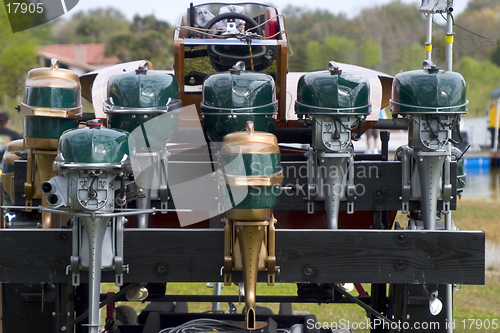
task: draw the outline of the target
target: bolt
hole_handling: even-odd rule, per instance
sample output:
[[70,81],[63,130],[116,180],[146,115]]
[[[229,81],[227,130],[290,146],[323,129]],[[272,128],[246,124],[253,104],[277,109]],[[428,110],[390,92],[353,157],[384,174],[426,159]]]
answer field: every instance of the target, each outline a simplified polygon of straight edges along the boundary
[[159,264],[157,269],[159,273],[163,274],[164,273],[168,270],[167,269],[166,265],[162,264]]
[[62,241],[66,241],[67,237],[67,235],[66,234],[62,234],[61,233],[60,238]]
[[403,260],[398,260],[396,263],[396,267],[400,269],[404,268],[405,266],[405,261]]
[[382,196],[382,192],[381,191],[377,191],[376,194],[377,198],[378,197]]
[[310,267],[306,267],[304,270],[304,273],[309,276],[313,274],[314,270]]
[[397,238],[397,239],[399,242],[403,242],[405,239],[406,238],[404,234],[399,234]]

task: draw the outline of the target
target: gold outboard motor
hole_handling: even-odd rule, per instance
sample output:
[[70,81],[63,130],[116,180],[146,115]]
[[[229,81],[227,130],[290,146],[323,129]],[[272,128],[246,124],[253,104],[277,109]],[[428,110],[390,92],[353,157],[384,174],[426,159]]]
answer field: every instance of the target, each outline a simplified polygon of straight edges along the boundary
[[[233,208],[226,212],[226,217],[223,221],[225,228],[224,279],[225,285],[231,285],[231,274],[232,270],[243,271],[246,319],[245,330],[255,330],[263,327],[265,323],[257,323],[255,317],[255,301],[257,277],[258,271],[267,271],[268,278],[267,285],[274,285],[275,281],[276,260],[275,253],[275,226],[276,220],[273,216],[272,209],[277,203],[283,178],[280,161],[280,151],[276,137],[270,133],[254,131],[254,123],[248,120],[245,131],[231,133],[225,136],[223,142],[221,150],[222,177],[225,185],[233,188],[247,190],[247,194],[241,200],[235,201],[235,197],[229,191],[225,205]],[[241,158],[240,163],[234,161]]]
[[[81,88],[78,75],[70,70],[60,69],[57,59],[51,59],[51,68],[38,68],[30,70],[27,75],[24,101],[20,104],[20,112],[24,119],[24,147],[28,149],[27,178],[24,186],[26,206],[33,206],[33,199],[41,199],[43,207],[49,207],[46,197],[42,195],[41,184],[55,176],[52,167],[57,151],[60,136],[67,130],[77,128],[82,115],[81,94]],[[42,212],[42,227],[47,228],[54,227],[52,213]]]
[[243,279],[245,296],[246,320],[243,329],[254,330],[264,326],[264,323],[257,323],[255,318],[255,296],[258,271],[268,271],[268,285],[274,285],[274,281],[276,262],[274,246],[274,225],[276,223],[271,210],[278,200],[283,176],[281,171],[280,152],[277,139],[271,132],[275,128],[277,104],[274,79],[269,75],[246,70],[244,62],[239,61],[229,71],[211,75],[203,82],[203,100],[201,107],[204,123],[204,132],[218,150],[221,169],[220,185],[223,190],[219,197],[224,198],[222,204],[226,209],[225,228],[224,285],[230,285],[232,270],[243,271]]
[[[108,82],[108,98],[104,103],[104,110],[107,116],[107,123],[109,127],[126,131],[130,133],[132,137],[139,137],[138,142],[145,142],[133,148],[137,150],[134,159],[139,169],[151,164],[156,172],[139,172],[135,170],[135,183],[137,187],[136,192],[140,194],[136,200],[137,208],[144,209],[150,208],[152,199],[161,199],[162,210],[167,208],[167,177],[165,168],[168,154],[165,148],[166,143],[170,140],[176,131],[176,122],[172,117],[178,117],[182,103],[179,99],[179,86],[175,76],[164,71],[148,70],[145,66],[141,66],[132,72],[125,72],[113,75]],[[141,214],[137,216],[139,228],[148,228],[148,214]]]

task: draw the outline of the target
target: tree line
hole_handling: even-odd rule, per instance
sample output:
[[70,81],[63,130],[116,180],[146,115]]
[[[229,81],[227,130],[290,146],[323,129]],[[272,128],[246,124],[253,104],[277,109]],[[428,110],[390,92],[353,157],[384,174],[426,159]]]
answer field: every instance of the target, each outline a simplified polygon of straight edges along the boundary
[[[311,71],[325,68],[330,60],[358,65],[394,75],[402,71],[420,69],[425,55],[426,17],[418,11],[418,4],[408,4],[395,0],[389,4],[365,9],[352,19],[342,14],[337,15],[324,10],[307,10],[297,7],[289,6],[283,9],[290,46],[293,53],[289,57],[289,71]],[[171,69],[173,60],[173,26],[152,16],[135,16],[131,22],[117,9],[109,8],[77,13],[70,18],[61,18],[53,22],[11,35],[5,11],[0,7],[0,35],[2,39],[0,46],[0,101],[1,105],[9,104],[9,96],[22,96],[24,76],[28,70],[36,66],[36,51],[38,45],[77,43],[105,43],[107,56],[115,55],[122,61],[149,59],[157,69]],[[500,3],[496,0],[471,0],[464,12],[454,17],[455,42],[454,47],[454,69],[463,75],[468,85],[468,98],[470,102],[470,115],[483,115],[489,104],[489,92],[500,85]],[[436,15],[433,31],[433,62],[441,68],[445,66],[445,20]]]

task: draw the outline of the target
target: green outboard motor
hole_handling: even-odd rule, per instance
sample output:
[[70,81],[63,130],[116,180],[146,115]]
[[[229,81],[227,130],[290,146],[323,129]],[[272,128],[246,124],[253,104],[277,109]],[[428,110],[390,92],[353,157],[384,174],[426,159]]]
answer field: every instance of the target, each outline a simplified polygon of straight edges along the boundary
[[[141,66],[133,72],[127,72],[116,74],[110,77],[108,84],[108,98],[104,104],[104,110],[107,115],[107,121],[108,127],[124,130],[130,133],[137,128],[154,118],[168,113],[175,114],[171,112],[180,108],[183,104],[179,99],[179,86],[175,76],[164,71],[149,70],[145,67]],[[150,122],[147,127],[153,130],[157,128],[162,130],[155,131],[155,136],[150,144],[152,149],[162,149],[167,141],[168,141],[176,131],[175,122],[169,121],[162,121],[164,117],[160,117],[157,121]]]
[[[393,117],[400,115],[409,119],[409,145],[403,148],[401,157],[403,168],[402,209],[403,213],[408,213],[409,199],[420,199],[424,229],[434,230],[436,225],[437,203],[438,197],[443,200],[443,212],[447,214],[450,210],[450,203],[452,192],[452,186],[450,182],[450,172],[452,128],[458,125],[461,116],[468,111],[468,102],[466,98],[466,85],[462,75],[456,72],[440,70],[429,61],[425,61],[422,70],[409,71],[397,74],[393,80],[392,95],[390,106]],[[412,160],[417,161],[414,167]]]
[[[124,130],[130,133],[131,138],[137,138],[136,143],[144,143],[130,148],[135,151],[133,165],[141,166],[134,170],[135,182],[138,188],[134,189],[139,195],[136,200],[137,208],[146,209],[150,207],[152,199],[161,199],[163,208],[167,207],[167,175],[162,173],[167,163],[166,142],[171,140],[176,131],[182,103],[179,99],[179,86],[175,76],[164,71],[148,70],[145,66],[141,66],[133,72],[126,72],[112,75],[108,82],[108,98],[104,104],[104,110],[107,115],[108,127]],[[148,224],[148,214],[139,214],[138,219],[139,228],[146,228]],[[142,169],[153,170],[152,172],[143,172]]]
[[115,205],[115,192],[125,187],[120,180],[127,176],[122,168],[122,163],[126,160],[128,152],[128,133],[124,131],[104,128],[98,119],[87,121],[87,127],[68,131],[60,137],[58,151],[54,164],[54,169],[58,175],[43,183],[41,187],[52,209],[74,215],[73,222],[73,252],[70,262],[72,277],[72,283],[76,286],[80,284],[80,270],[89,270],[89,332],[95,333],[99,332],[99,308],[101,273],[102,269],[115,271],[116,285],[123,285],[123,244],[119,240],[123,238],[123,217],[111,220]]
[[298,84],[297,99],[295,106],[295,110],[299,118],[303,119],[312,126],[312,146],[307,153],[308,161],[308,213],[314,213],[314,200],[325,200],[325,206],[329,228],[338,229],[338,215],[341,198],[347,199],[347,213],[354,213],[354,196],[355,192],[353,150],[351,142],[351,130],[357,123],[358,139],[361,134],[362,124],[371,111],[370,88],[368,78],[356,73],[350,73],[341,69],[333,61],[329,63],[328,70],[308,73],[301,77]]
[[201,104],[201,111],[204,121],[204,131],[210,140],[220,143],[225,135],[232,132],[245,130],[247,121],[253,121],[256,131],[273,132],[275,127],[278,103],[275,94],[275,84],[273,78],[269,75],[245,70],[245,65],[240,60],[230,71],[211,75],[206,79],[203,85],[203,100]]

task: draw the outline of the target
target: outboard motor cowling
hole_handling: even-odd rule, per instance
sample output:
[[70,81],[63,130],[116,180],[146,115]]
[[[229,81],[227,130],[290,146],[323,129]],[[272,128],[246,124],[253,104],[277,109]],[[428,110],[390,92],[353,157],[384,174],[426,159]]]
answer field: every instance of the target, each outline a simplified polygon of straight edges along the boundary
[[221,142],[224,136],[229,133],[245,130],[247,121],[253,121],[256,131],[273,132],[275,127],[277,111],[277,104],[274,79],[269,75],[245,70],[244,64],[240,62],[228,72],[214,74],[207,77],[203,85],[203,101],[201,105],[201,111],[204,121],[204,131],[212,141]]

